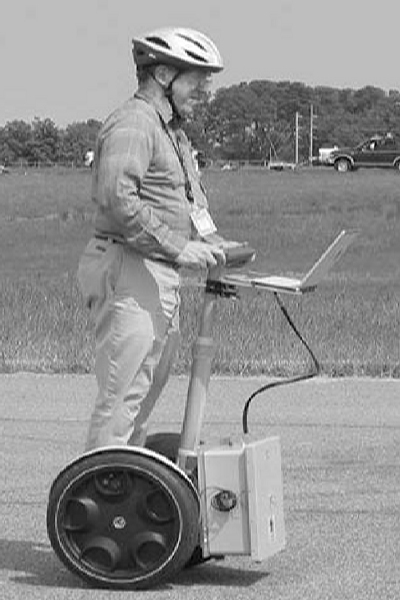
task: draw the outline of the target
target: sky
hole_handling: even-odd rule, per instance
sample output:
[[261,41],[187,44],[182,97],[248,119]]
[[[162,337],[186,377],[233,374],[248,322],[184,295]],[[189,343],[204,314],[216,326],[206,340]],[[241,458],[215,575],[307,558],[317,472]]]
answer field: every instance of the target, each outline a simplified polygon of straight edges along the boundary
[[398,0],[281,0],[59,0],[13,0],[7,2],[0,15],[0,126],[13,119],[32,121],[35,117],[50,118],[60,127],[91,118],[102,120],[136,90],[136,84],[131,52],[131,37],[160,27],[177,25],[197,29],[209,35],[220,49],[225,65],[224,71],[214,77],[214,89],[254,80],[297,81],[307,85],[358,89],[370,84],[385,90],[400,89],[400,72],[398,61],[400,48]]

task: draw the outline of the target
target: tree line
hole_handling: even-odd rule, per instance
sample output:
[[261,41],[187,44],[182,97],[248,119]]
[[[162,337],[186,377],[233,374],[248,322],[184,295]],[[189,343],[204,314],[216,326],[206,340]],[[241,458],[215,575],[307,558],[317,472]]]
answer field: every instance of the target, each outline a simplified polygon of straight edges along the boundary
[[97,135],[102,123],[98,120],[90,119],[85,122],[76,122],[69,125],[64,129],[59,127],[49,118],[41,119],[35,118],[31,124],[21,120],[14,120],[6,123],[4,127],[0,127],[0,163],[7,165],[19,163],[25,165],[64,163],[73,164],[77,166],[84,165],[86,152],[94,147]]
[[[211,160],[267,160],[272,156],[287,160],[293,160],[295,132],[295,115],[298,114],[298,147],[300,160],[308,158],[311,143],[314,150],[326,146],[354,145],[375,134],[390,132],[400,139],[400,92],[396,90],[385,91],[371,85],[357,90],[336,88],[323,86],[311,87],[299,82],[259,80],[218,89],[214,95],[205,96],[197,108],[194,117],[185,127],[194,147]],[[58,128],[52,120],[35,118],[32,123],[16,120],[6,123],[4,127],[0,127],[0,163],[10,164],[21,161],[28,164],[39,163],[71,162],[77,165],[83,164],[85,153],[94,146],[101,122],[93,119],[68,125],[65,129]]]
[[319,147],[354,145],[375,134],[390,132],[400,139],[400,94],[398,90],[385,91],[371,85],[357,90],[332,88],[324,86],[312,87],[296,82],[252,81],[217,90],[213,98],[205,101],[199,111],[198,118],[189,125],[189,135],[196,140],[197,147],[210,157],[228,160],[266,160],[272,155],[287,160],[294,160],[295,120],[298,112],[298,147],[300,160],[308,158],[312,136],[312,147],[316,154]]

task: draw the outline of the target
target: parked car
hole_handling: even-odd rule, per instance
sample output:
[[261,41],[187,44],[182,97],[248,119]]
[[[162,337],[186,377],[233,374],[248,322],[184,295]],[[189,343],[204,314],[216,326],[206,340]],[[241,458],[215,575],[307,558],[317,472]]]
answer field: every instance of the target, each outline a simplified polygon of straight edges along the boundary
[[391,133],[384,136],[377,135],[372,137],[355,147],[339,148],[331,153],[331,158],[334,166],[337,171],[342,173],[360,168],[394,168],[400,171],[400,142],[397,141]]

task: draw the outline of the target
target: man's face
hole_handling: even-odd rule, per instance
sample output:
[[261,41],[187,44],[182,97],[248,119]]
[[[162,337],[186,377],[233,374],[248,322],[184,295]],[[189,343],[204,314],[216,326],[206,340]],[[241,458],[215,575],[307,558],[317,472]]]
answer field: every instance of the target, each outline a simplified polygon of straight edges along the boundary
[[178,76],[173,83],[172,88],[172,97],[177,110],[181,116],[186,118],[192,116],[195,106],[203,99],[206,92],[208,92],[211,84],[211,74],[203,71],[194,69],[192,70],[185,71]]

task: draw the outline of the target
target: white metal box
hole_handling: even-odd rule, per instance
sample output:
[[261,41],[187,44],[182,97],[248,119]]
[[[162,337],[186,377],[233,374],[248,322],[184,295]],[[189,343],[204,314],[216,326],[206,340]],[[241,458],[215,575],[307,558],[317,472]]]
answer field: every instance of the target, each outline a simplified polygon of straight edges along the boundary
[[202,507],[202,544],[204,556],[238,554],[251,556],[252,560],[260,561],[273,555],[285,547],[285,528],[284,524],[280,442],[278,436],[256,441],[235,443],[228,442],[217,447],[200,446],[198,450],[198,476],[199,490]]

